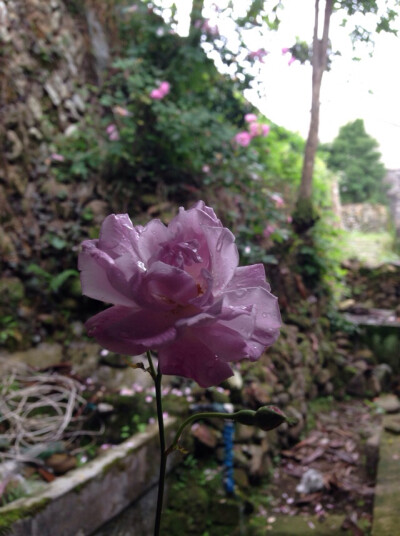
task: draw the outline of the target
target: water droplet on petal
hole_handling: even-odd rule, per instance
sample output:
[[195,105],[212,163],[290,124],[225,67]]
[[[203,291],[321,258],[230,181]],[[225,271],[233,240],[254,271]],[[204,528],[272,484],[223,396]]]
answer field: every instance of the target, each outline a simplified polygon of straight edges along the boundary
[[144,272],[148,271],[147,270],[143,262],[141,261],[137,261],[137,265],[139,268],[140,269]]

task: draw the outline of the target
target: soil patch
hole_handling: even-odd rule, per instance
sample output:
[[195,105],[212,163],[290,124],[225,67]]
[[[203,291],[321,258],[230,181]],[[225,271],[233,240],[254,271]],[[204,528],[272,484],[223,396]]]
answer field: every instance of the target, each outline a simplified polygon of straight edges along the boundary
[[[368,438],[373,437],[381,422],[381,414],[374,404],[357,400],[344,402],[334,402],[330,410],[320,411],[317,402],[311,405],[310,412],[311,420],[315,420],[315,428],[309,432],[305,438],[290,449],[282,451],[281,462],[274,472],[272,485],[267,489],[272,499],[269,514],[293,516],[313,516],[322,521],[333,515],[345,516],[342,528],[357,536],[369,534],[371,526],[377,458],[367,451]],[[310,529],[315,528],[310,521]],[[312,477],[307,479],[306,474]]]

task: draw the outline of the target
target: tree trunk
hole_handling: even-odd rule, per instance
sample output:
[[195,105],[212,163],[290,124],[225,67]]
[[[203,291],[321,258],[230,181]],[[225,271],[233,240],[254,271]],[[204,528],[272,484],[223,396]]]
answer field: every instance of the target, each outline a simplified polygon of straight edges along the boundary
[[316,220],[315,212],[312,202],[312,187],[315,156],[318,145],[319,115],[320,109],[320,92],[323,74],[327,65],[327,54],[329,35],[329,26],[332,13],[333,5],[334,0],[326,0],[325,7],[324,22],[322,40],[318,36],[319,12],[319,0],[315,0],[315,14],[312,57],[312,92],[311,115],[309,131],[304,156],[301,182],[299,190],[297,203],[293,219],[296,227],[303,231],[312,226]]
[[204,5],[204,0],[193,0],[192,8],[190,17],[190,21],[189,38],[193,45],[195,46],[199,45],[201,39],[202,29],[201,27],[204,20],[202,16],[202,13]]

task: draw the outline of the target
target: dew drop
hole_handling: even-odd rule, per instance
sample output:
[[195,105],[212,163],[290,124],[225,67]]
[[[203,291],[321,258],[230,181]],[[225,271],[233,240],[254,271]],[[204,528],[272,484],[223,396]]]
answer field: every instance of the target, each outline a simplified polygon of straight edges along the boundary
[[143,262],[141,261],[137,261],[137,265],[139,268],[140,269],[144,272],[148,271],[147,270]]

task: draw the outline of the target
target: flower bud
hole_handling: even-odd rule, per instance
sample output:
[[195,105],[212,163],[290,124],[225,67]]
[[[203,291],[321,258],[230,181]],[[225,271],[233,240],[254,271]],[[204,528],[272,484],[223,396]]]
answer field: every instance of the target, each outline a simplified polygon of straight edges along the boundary
[[274,406],[264,406],[258,409],[254,417],[254,425],[260,428],[265,431],[271,430],[277,427],[281,424],[287,421],[287,419],[283,412],[278,408]]

